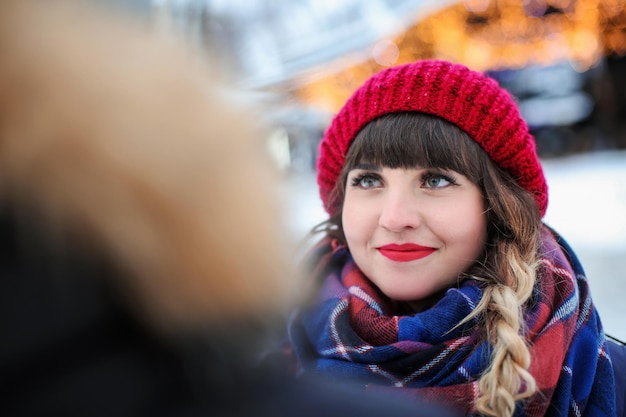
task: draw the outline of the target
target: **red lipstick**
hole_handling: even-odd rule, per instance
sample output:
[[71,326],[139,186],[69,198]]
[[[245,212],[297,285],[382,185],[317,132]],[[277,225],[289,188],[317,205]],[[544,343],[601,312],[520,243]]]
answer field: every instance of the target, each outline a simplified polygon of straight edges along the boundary
[[382,246],[378,248],[379,252],[384,256],[393,261],[400,262],[408,262],[424,258],[437,250],[431,247],[426,247],[411,243],[406,244],[390,244]]

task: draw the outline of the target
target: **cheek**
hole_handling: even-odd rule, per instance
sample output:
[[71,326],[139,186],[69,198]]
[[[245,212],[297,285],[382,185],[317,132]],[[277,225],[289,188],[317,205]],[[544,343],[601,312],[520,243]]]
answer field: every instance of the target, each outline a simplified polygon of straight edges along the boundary
[[436,215],[433,219],[436,223],[436,227],[433,222],[433,229],[441,233],[440,237],[450,244],[455,244],[460,245],[465,248],[464,250],[468,255],[477,256],[481,253],[486,241],[487,229],[487,221],[483,206],[482,200],[469,199],[455,204],[448,204],[444,207],[439,208]]
[[454,226],[450,228],[454,240],[463,246],[468,257],[474,258],[478,257],[483,250],[486,242],[487,230],[486,216],[482,210],[478,210],[466,214],[465,216],[458,216],[459,221],[454,222]]
[[344,206],[342,215],[342,219],[343,231],[348,244],[350,247],[351,242],[358,239],[359,231],[362,229],[357,226],[360,222],[360,213],[356,213],[350,210],[348,207]]
[[377,221],[373,212],[368,205],[361,204],[348,196],[346,196],[342,210],[342,221],[343,229],[348,245],[352,242],[365,240],[370,232],[372,227],[371,225],[376,223]]

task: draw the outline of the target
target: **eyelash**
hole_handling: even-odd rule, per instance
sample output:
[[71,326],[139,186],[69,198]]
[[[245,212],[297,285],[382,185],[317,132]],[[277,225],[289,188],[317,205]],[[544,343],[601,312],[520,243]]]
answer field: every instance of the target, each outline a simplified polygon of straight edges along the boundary
[[[446,181],[451,185],[458,185],[455,179],[447,175],[443,174],[439,172],[434,172],[428,171],[423,174],[421,178],[421,183],[424,184],[430,179],[434,178],[438,178],[442,179]],[[355,187],[359,187],[361,183],[364,179],[369,178],[373,180],[381,181],[379,174],[369,172],[365,172],[354,177],[351,181],[351,186]]]
[[370,173],[364,173],[358,175],[351,180],[351,185],[354,187],[360,186],[360,184],[364,179],[369,178],[380,181],[380,177],[378,175]]
[[443,174],[439,172],[426,172],[422,177],[422,181],[423,185],[427,180],[434,178],[438,178],[442,179],[446,181],[451,185],[457,185],[457,183],[455,179],[447,175]]

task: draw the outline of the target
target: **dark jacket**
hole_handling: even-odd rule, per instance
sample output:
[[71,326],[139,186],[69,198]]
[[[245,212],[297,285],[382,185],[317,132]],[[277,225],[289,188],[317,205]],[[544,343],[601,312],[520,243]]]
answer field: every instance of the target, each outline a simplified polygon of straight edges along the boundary
[[618,417],[626,416],[626,344],[616,339],[609,337],[608,340],[609,353],[613,366],[616,384],[616,409]]

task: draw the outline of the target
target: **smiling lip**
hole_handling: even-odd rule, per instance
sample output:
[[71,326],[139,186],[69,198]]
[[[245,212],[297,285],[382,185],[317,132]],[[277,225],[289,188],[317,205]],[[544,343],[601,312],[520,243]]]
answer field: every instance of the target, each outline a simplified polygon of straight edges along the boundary
[[424,258],[437,250],[431,247],[426,247],[410,243],[408,244],[391,244],[382,246],[378,248],[379,252],[384,256],[393,261],[400,262],[408,262]]

